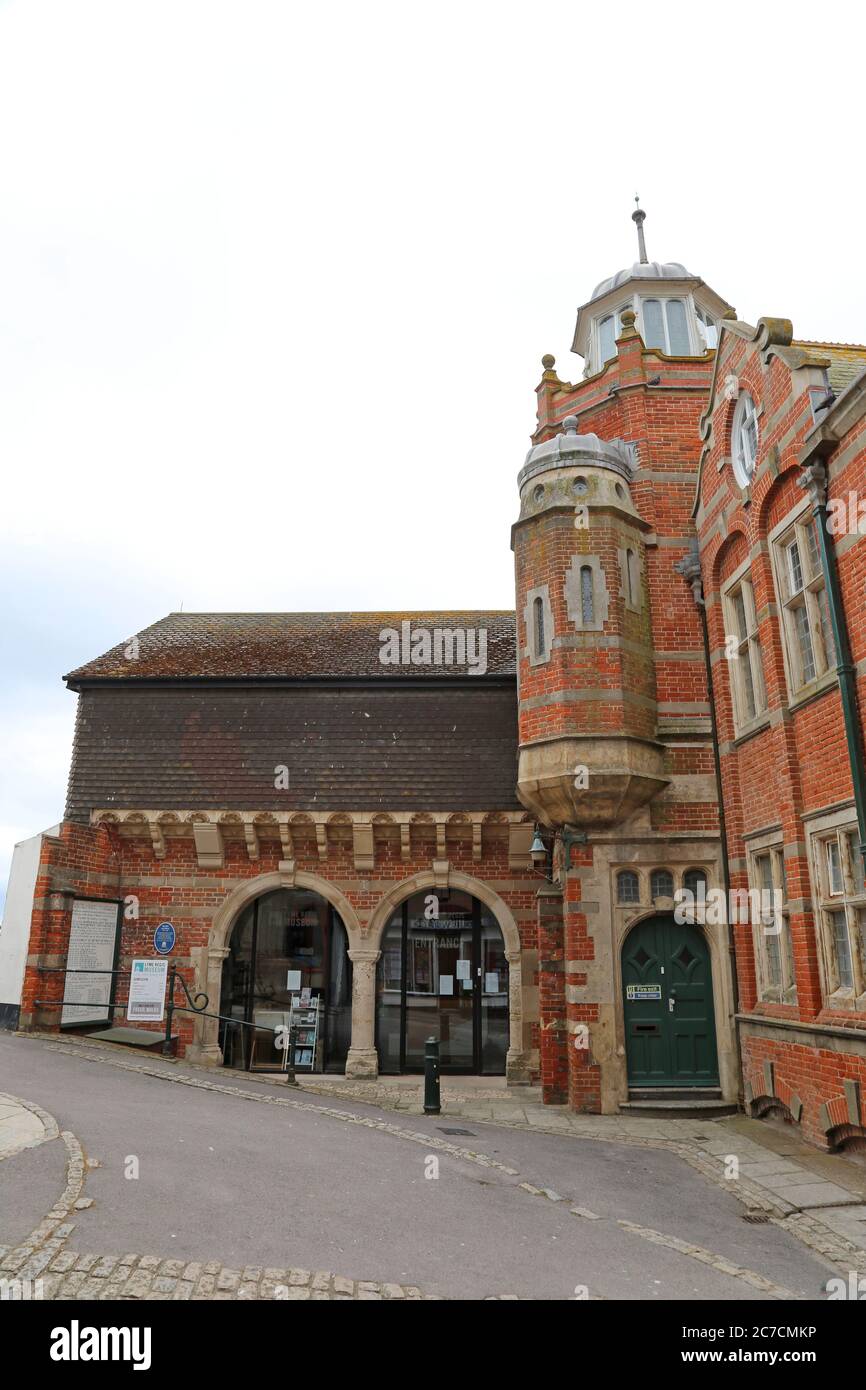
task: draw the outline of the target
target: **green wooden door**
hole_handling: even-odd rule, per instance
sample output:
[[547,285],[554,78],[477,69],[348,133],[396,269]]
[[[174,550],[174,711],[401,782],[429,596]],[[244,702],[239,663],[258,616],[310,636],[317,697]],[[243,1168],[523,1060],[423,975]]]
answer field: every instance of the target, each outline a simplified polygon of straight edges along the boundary
[[717,1086],[718,1072],[710,956],[705,939],[697,928],[676,923],[672,914],[654,916],[638,924],[627,937],[622,950],[624,1009],[629,1084],[636,1087],[667,1086]]

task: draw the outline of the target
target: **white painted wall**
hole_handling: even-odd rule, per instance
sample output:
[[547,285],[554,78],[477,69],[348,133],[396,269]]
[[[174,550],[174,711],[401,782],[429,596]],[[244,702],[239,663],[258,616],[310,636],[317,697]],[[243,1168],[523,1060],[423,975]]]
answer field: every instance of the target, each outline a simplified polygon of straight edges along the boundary
[[58,825],[16,844],[13,853],[2,925],[0,929],[0,1007],[5,1015],[10,1013],[9,1005],[17,1008],[20,1003],[28,950],[34,897],[42,841],[44,837],[60,834]]

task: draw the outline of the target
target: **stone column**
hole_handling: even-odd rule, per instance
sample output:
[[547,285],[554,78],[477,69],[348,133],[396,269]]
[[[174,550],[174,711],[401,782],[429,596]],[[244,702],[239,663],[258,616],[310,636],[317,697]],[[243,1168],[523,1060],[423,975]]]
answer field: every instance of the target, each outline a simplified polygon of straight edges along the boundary
[[375,1014],[376,968],[381,952],[367,948],[357,948],[348,950],[353,967],[351,1045],[348,1054],[345,1073],[347,1077],[358,1079],[375,1079],[378,1075],[378,1056],[375,1045]]
[[506,1056],[506,1085],[530,1085],[530,1057],[524,1046],[523,1025],[523,1000],[522,955],[520,949],[505,952],[509,965],[509,1045]]
[[[223,962],[229,953],[229,946],[208,946],[195,954],[199,957],[196,968],[195,991],[203,991],[208,997],[207,1009],[209,1013],[221,1013],[220,1005]],[[218,1042],[219,1023],[216,1018],[198,1017],[195,1021],[194,1041],[188,1048],[186,1054],[190,1059],[215,1065],[222,1065],[223,1055]],[[182,993],[178,988],[176,998]]]

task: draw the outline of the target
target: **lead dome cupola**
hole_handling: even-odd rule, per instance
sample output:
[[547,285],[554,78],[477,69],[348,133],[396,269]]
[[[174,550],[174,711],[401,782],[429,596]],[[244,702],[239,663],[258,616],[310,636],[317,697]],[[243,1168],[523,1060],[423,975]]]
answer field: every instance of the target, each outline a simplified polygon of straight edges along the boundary
[[598,374],[617,354],[616,343],[622,332],[622,313],[631,309],[635,316],[635,326],[646,347],[670,357],[700,356],[716,347],[720,321],[732,308],[698,276],[688,270],[681,261],[649,261],[644,234],[645,212],[638,205],[631,216],[637,227],[639,259],[598,283],[589,299],[578,311],[573,350],[585,358],[585,376]]

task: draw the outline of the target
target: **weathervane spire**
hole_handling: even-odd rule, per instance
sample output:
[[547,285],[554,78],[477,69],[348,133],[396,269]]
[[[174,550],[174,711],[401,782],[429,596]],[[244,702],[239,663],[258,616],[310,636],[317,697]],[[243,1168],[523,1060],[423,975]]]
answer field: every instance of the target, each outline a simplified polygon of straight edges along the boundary
[[646,215],[639,205],[639,195],[635,195],[636,210],[632,215],[632,220],[636,223],[637,228],[639,247],[639,260],[641,264],[648,264],[648,259],[646,249],[643,226]]

